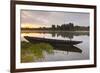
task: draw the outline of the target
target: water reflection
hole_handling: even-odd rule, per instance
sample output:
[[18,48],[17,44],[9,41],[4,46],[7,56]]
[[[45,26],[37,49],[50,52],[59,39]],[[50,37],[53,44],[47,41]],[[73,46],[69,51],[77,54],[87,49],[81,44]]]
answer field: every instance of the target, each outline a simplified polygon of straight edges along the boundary
[[[90,40],[89,36],[89,32],[87,31],[88,32],[83,31],[85,32],[38,32],[28,31],[26,32],[21,32],[21,41],[26,41],[26,39],[22,37],[26,36],[37,37],[48,38],[53,39],[64,40],[81,41],[83,42],[79,44],[74,46],[63,45],[63,44],[61,45],[57,44],[59,45],[55,44],[57,45],[53,45],[46,43],[44,43],[43,45],[43,41],[42,44],[42,45],[43,46],[39,47],[41,44],[37,43],[38,47],[35,45],[37,44],[27,42],[27,43],[32,45],[29,45],[30,47],[25,47],[27,46],[27,44],[24,44],[24,46],[23,45],[23,42],[21,42],[21,46],[22,46],[21,49],[21,62],[27,63],[25,62],[37,62],[52,61],[61,61],[76,60],[85,60],[89,59],[89,38]],[[45,47],[43,48],[44,44],[45,44],[45,46],[48,45],[50,45],[48,46],[52,48],[50,48],[46,47],[46,49],[44,49]],[[28,48],[26,49],[24,48]]]
[[54,50],[62,51],[66,52],[65,51],[67,52],[67,56],[69,52],[73,52],[82,53],[82,50],[74,46],[62,45],[56,45],[58,44],[54,45],[50,45],[49,43],[42,43],[44,42],[40,43],[40,42],[36,44],[37,43],[33,44],[35,43],[25,42],[21,42],[21,61],[22,63],[25,62],[23,63],[28,62],[36,62],[40,60],[43,60],[45,57],[44,53],[50,54],[54,54]]
[[43,36],[45,39],[46,35],[48,38],[48,35],[51,35],[52,38],[56,38],[54,37],[59,38],[60,37],[64,38],[73,39],[75,35],[76,36],[89,36],[89,32],[87,31],[79,31],[81,32],[75,31],[68,31],[64,32],[58,31],[44,32],[39,32],[41,31],[35,32],[34,31],[32,32],[29,31],[25,32],[24,31],[22,32],[23,36],[30,36],[39,37]]
[[[85,35],[89,36],[89,32],[76,32],[71,31],[67,32],[49,32],[49,34],[52,34],[52,37],[56,37],[57,35],[57,37],[62,36],[60,37],[66,38],[66,37],[70,39],[71,39],[75,36],[81,36]],[[45,32],[42,34],[47,34]]]
[[53,45],[54,49],[57,50],[65,51],[69,52],[73,52],[82,53],[82,50],[80,48],[70,45],[61,45],[57,44],[59,45],[55,44],[57,45]]

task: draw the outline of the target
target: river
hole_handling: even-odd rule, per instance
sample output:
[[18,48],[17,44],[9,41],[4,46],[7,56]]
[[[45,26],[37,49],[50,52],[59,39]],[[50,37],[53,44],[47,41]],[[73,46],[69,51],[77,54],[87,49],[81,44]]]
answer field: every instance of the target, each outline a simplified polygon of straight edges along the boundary
[[[56,61],[64,61],[79,60],[85,60],[89,59],[89,40],[90,40],[89,36],[89,32],[84,32],[86,31],[82,32],[73,32],[67,31],[69,32],[22,32],[21,35],[21,41],[29,41],[25,39],[24,36],[39,37],[52,39],[65,40],[71,40],[78,41],[82,41],[82,43],[75,45],[73,46],[75,47],[71,47],[71,48],[66,46],[67,47],[63,47],[63,46],[59,48],[66,49],[66,50],[53,49],[53,53],[48,54],[48,53],[44,51],[43,53],[43,57],[39,59],[28,61],[31,62],[41,62]],[[80,51],[74,51],[74,48],[77,49],[82,50]],[[69,50],[67,49],[69,48]]]

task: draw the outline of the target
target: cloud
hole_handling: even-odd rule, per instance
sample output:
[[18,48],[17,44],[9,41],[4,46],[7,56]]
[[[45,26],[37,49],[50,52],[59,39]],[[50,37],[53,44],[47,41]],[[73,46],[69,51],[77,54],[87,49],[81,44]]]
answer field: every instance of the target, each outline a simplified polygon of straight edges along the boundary
[[50,26],[53,24],[57,24],[62,25],[60,24],[72,22],[76,25],[84,26],[88,26],[89,25],[89,21],[90,17],[89,19],[89,13],[82,13],[68,12],[55,12],[51,11],[53,12],[49,11],[41,11],[27,10],[21,10],[21,24],[30,23],[28,24],[33,24],[34,25],[35,24],[43,26],[41,25]]

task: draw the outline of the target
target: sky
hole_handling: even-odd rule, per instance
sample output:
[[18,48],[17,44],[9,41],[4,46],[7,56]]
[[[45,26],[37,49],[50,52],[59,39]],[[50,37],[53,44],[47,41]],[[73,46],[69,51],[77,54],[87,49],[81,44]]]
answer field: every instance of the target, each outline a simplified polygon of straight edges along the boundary
[[74,25],[85,26],[89,26],[90,22],[89,24],[90,17],[89,19],[90,15],[89,13],[85,13],[71,12],[64,12],[56,11],[58,12],[52,11],[43,11],[29,10],[21,10],[21,27],[33,28],[44,27],[51,27],[53,23],[54,24],[57,25],[61,25],[65,23],[67,23],[65,24],[72,22],[70,23],[74,23]]

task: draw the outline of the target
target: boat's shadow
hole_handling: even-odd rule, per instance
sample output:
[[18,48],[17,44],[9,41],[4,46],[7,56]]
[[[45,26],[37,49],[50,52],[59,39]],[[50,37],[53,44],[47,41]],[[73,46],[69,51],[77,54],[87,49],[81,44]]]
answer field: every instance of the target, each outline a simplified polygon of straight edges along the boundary
[[[73,52],[82,53],[82,50],[79,48],[71,44],[71,42],[73,43],[74,42],[77,44],[81,43],[81,41],[72,41],[70,42],[70,41],[66,44],[59,43],[59,42],[58,40],[58,44],[56,40],[52,40],[48,39],[50,40],[47,39],[37,38],[25,36],[24,38],[26,39],[31,43],[39,43],[43,42],[44,44],[44,42],[49,44],[52,45],[53,46],[55,50],[65,51],[69,52]],[[49,41],[49,40],[55,42],[53,43],[50,42],[50,44]],[[46,40],[47,42],[45,42]],[[47,40],[48,40],[48,41],[47,41]]]
[[52,46],[55,48],[53,49],[62,51],[73,52],[82,53],[82,50],[79,48],[75,46],[69,45],[61,45],[63,44],[59,45],[61,44],[57,44]]

